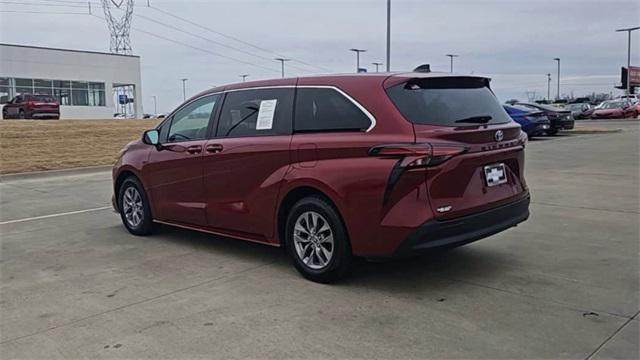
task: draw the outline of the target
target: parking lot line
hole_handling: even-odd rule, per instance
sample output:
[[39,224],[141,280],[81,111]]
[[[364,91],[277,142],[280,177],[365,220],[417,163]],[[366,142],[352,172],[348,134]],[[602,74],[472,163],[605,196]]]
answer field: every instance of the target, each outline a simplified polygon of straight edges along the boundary
[[11,220],[0,222],[0,225],[3,225],[31,221],[57,217],[92,212],[104,210],[113,208],[110,206],[99,207],[95,208],[80,210],[68,212],[58,213],[26,218]]

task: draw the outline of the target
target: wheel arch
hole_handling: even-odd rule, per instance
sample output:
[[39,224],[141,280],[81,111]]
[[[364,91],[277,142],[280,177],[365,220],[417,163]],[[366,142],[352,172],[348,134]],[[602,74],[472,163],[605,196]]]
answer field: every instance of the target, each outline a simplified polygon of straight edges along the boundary
[[315,186],[305,184],[291,188],[281,200],[276,215],[276,237],[282,247],[286,245],[285,228],[288,214],[295,203],[301,199],[311,196],[317,196],[325,200],[335,210],[343,225],[347,233],[347,237],[349,237],[349,230],[346,225],[344,217],[336,201],[326,192]]
[[[119,200],[119,196],[120,188],[125,180],[130,177],[133,177],[145,187],[143,182],[141,178],[137,173],[132,170],[127,168],[120,171],[114,181],[114,194],[116,203],[120,208]],[[149,198],[148,193],[147,194],[147,198]],[[146,193],[146,188],[145,191]]]

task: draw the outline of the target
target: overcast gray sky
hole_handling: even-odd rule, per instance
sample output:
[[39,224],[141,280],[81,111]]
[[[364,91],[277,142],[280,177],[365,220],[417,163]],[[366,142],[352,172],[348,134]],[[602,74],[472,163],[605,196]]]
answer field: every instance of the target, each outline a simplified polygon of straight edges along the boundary
[[[555,93],[556,64],[551,58],[562,58],[561,93],[579,95],[593,92],[619,92],[612,87],[620,81],[620,67],[626,64],[627,34],[613,32],[618,28],[640,25],[640,0],[510,0],[476,1],[392,0],[392,70],[409,70],[422,63],[430,63],[434,71],[449,71],[449,61],[445,53],[460,54],[455,61],[455,72],[482,74],[493,77],[492,86],[502,101],[511,98],[526,99],[525,91],[536,91],[538,96],[546,96],[546,73],[553,74],[552,97]],[[206,50],[201,51],[132,30],[131,39],[134,54],[141,56],[145,112],[153,112],[152,95],[159,96],[159,112],[169,111],[183,99],[180,78],[188,77],[188,95],[216,85],[240,81],[239,74],[250,74],[249,80],[279,77],[279,64],[273,60],[274,54],[256,49],[170,17],[160,11],[166,11],[260,47],[319,67],[312,67],[299,63],[288,63],[287,76],[293,76],[317,73],[355,71],[355,55],[347,49],[354,47],[368,49],[361,57],[361,64],[373,71],[372,61],[385,61],[385,36],[386,0],[209,0],[151,0],[151,8],[146,8],[146,0],[136,0],[133,27]],[[19,0],[0,1],[0,30],[0,42],[99,51],[109,50],[109,33],[105,22],[93,16],[74,14],[11,13],[5,11],[86,12],[87,8],[50,6],[55,4],[80,6],[71,0],[26,0],[21,3],[43,4],[47,6],[9,4]],[[632,64],[640,65],[640,30],[632,41]],[[169,25],[253,54],[240,52],[176,31]],[[219,54],[255,64],[251,66],[211,54]],[[148,19],[152,19],[168,24],[163,26]],[[93,11],[102,16],[101,8]]]

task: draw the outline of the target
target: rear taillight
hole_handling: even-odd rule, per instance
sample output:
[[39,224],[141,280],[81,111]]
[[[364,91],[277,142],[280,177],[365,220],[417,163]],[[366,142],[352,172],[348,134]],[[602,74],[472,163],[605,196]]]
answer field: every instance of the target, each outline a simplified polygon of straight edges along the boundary
[[369,151],[369,156],[396,157],[402,159],[401,166],[409,168],[435,166],[440,164],[459,154],[466,152],[468,148],[464,146],[453,144],[408,143],[406,144],[385,144],[372,147]]

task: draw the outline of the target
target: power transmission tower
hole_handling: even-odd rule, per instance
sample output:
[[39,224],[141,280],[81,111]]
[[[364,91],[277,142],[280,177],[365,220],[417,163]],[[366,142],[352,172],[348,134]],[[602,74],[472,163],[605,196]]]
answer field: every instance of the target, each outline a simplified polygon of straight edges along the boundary
[[[131,55],[132,51],[130,39],[130,29],[134,6],[134,0],[102,0],[102,4],[105,16],[110,32],[110,53]],[[124,13],[121,17],[114,16],[112,13],[113,8],[120,10]]]

